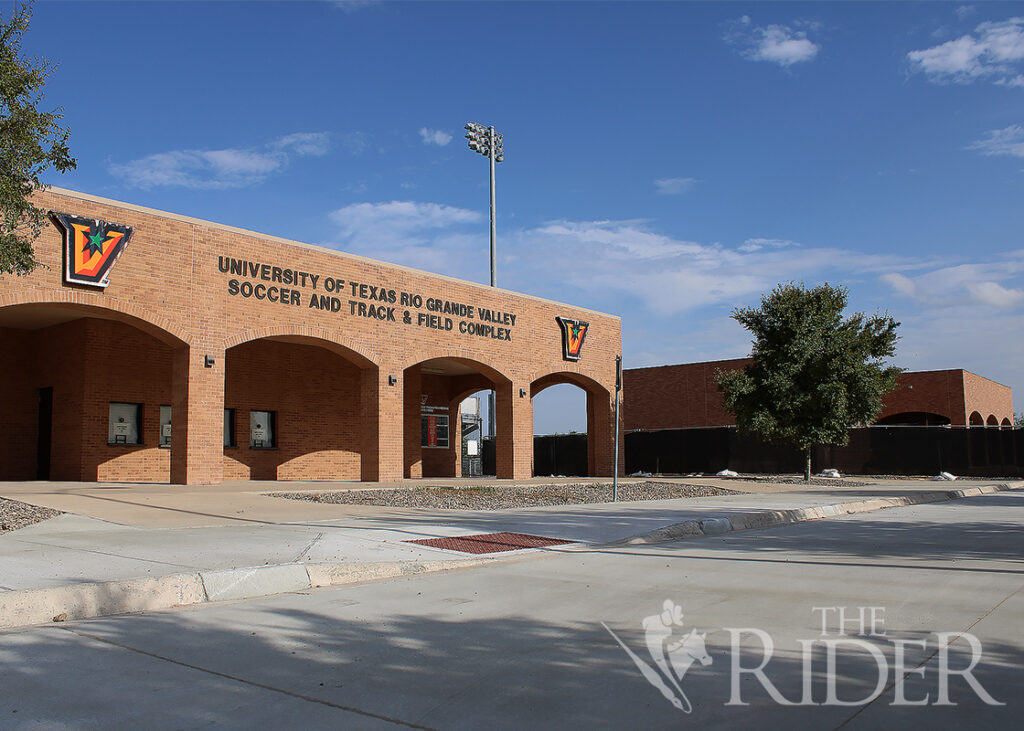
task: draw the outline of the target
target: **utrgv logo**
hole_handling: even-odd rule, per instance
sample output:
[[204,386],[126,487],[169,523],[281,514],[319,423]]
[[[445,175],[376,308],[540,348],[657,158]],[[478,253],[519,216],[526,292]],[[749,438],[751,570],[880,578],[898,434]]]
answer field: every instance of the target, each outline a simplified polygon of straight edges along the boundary
[[688,633],[672,640],[675,629],[682,626],[682,609],[671,600],[665,600],[662,612],[645,618],[642,623],[647,649],[654,666],[648,663],[634,653],[605,623],[601,623],[634,662],[646,680],[660,692],[674,706],[685,713],[692,712],[692,705],[679,684],[695,661],[707,667],[712,661],[705,648],[706,634],[698,634],[695,628]]
[[589,329],[589,323],[582,321],[558,316],[556,318],[562,330],[563,358],[570,361],[576,361],[580,360],[582,347]]
[[110,284],[108,275],[130,241],[132,233],[132,227],[55,211],[49,213],[64,232],[64,279],[66,283],[105,288]]

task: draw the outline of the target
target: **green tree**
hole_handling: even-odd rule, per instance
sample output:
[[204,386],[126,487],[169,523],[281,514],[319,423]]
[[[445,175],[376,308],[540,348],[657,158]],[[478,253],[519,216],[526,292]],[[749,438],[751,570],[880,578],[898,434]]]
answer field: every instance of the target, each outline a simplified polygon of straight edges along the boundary
[[1024,428],[1024,412],[1014,414],[1014,424],[1015,428]]
[[21,59],[21,36],[28,28],[32,10],[28,4],[23,4],[13,14],[9,21],[0,20],[0,273],[26,274],[38,266],[32,245],[46,222],[46,212],[32,204],[30,198],[33,192],[47,188],[38,177],[50,167],[62,173],[75,168],[76,162],[70,155],[67,143],[69,132],[60,126],[63,109],[48,112],[40,111],[44,84],[54,66],[42,59]]
[[882,396],[895,387],[900,368],[884,366],[883,359],[894,355],[899,323],[888,316],[856,314],[843,319],[848,297],[847,289],[826,284],[810,289],[792,283],[778,286],[770,294],[762,297],[760,308],[737,308],[731,316],[753,334],[752,364],[742,370],[718,373],[719,390],[724,393],[726,408],[736,415],[739,430],[759,435],[763,440],[790,443],[806,453],[804,477],[808,482],[811,474],[811,448],[816,445],[846,445],[850,427],[872,422],[882,409]]

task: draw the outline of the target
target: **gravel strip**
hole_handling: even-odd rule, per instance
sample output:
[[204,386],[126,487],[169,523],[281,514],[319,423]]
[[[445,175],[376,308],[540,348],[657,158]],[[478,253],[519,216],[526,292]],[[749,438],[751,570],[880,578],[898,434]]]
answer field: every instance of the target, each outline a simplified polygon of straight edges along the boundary
[[0,533],[11,531],[61,515],[61,511],[31,505],[18,501],[0,498]]
[[809,482],[802,477],[769,477],[739,476],[741,477],[719,478],[718,479],[742,480],[775,484],[798,485],[805,485],[848,488],[862,487],[877,484],[873,482],[847,480],[834,478],[812,477]]
[[[491,485],[460,488],[448,487],[426,487],[422,488],[303,493],[268,493],[268,496],[324,503],[373,505],[392,507],[448,509],[498,510],[531,507],[612,502],[612,484],[579,484]],[[717,496],[739,493],[728,489],[679,483],[642,482],[619,485],[618,501],[634,501]]]

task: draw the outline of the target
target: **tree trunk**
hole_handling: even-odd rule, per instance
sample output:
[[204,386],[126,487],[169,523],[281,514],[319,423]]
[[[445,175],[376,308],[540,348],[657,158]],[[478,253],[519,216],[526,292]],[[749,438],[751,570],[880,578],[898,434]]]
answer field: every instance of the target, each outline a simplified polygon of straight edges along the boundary
[[806,454],[805,467],[804,478],[806,482],[810,482],[811,472],[811,460],[812,456],[811,447],[807,447]]

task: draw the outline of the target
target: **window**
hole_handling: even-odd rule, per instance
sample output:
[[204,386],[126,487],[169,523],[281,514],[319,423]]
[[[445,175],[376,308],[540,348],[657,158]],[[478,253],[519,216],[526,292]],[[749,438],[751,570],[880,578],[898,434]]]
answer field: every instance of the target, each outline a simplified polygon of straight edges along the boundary
[[270,411],[250,411],[250,448],[271,448],[276,446],[276,412]]
[[236,447],[235,436],[235,410],[231,408],[224,408],[224,424],[223,447]]
[[449,415],[423,414],[421,418],[421,447],[449,448]]
[[172,411],[171,406],[165,405],[160,405],[160,437],[159,442],[160,446],[164,446],[169,447],[171,443],[171,415]]
[[109,402],[108,439],[108,444],[141,444],[140,435],[140,429],[142,404],[134,403]]

